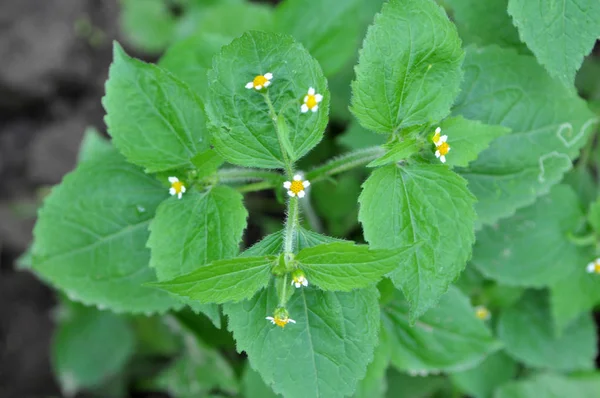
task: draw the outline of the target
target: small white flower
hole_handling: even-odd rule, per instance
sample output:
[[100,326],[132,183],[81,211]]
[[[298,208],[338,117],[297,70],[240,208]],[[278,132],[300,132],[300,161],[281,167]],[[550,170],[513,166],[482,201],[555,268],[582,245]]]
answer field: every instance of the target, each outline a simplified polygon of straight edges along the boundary
[[435,155],[442,163],[446,163],[446,156],[448,152],[449,152],[451,148],[447,142],[448,136],[446,135],[441,135],[441,128],[437,126],[434,136],[431,138],[436,147]]
[[491,316],[490,312],[485,306],[481,305],[476,307],[475,308],[475,314],[478,319],[483,320],[489,320]]
[[292,272],[292,278],[291,285],[293,285],[297,288],[299,288],[302,286],[307,287],[308,285],[308,281],[303,271],[299,269],[298,269]]
[[171,183],[171,187],[169,190],[170,195],[175,196],[173,195],[177,195],[179,200],[180,198],[181,200],[183,193],[187,192],[186,191],[186,187],[184,185],[177,177],[171,176],[172,177],[168,177],[168,181]]
[[296,321],[290,318],[289,317],[288,311],[284,308],[280,307],[275,310],[274,315],[273,317],[269,316],[264,319],[271,321],[271,323],[280,327],[283,328],[289,323],[296,323]]
[[432,140],[437,148],[447,141],[448,136],[446,135],[441,136],[441,128],[439,127],[437,127],[435,131],[435,133],[432,139]]
[[600,258],[598,258],[592,262],[589,263],[586,268],[587,272],[590,273],[600,274]]
[[253,81],[248,82],[245,87],[248,89],[253,89],[257,90],[257,91],[267,87],[271,84],[271,80],[273,79],[273,74],[269,72],[263,75],[257,75],[253,80]]
[[287,194],[291,197],[298,196],[296,197],[303,198],[305,195],[305,189],[310,186],[310,182],[307,180],[303,181],[301,175],[298,174],[293,177],[293,181],[287,181],[283,183],[283,187],[288,190]]
[[302,106],[301,107],[301,112],[306,113],[310,110],[313,112],[317,112],[319,106],[318,104],[323,100],[323,96],[320,94],[316,94],[315,88],[310,87],[306,96],[304,97]]

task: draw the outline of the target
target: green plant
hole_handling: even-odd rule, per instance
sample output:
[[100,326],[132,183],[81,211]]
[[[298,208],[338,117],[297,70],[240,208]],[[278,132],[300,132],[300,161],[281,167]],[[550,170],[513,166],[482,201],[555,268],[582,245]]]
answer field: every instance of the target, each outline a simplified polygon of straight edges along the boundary
[[[559,396],[594,396],[600,388],[600,376],[593,374],[597,335],[590,312],[600,301],[600,266],[595,266],[600,230],[595,132],[599,120],[573,88],[575,73],[600,33],[600,8],[593,0],[566,1],[560,14],[554,1],[543,2],[548,8],[536,8],[522,0],[491,0],[492,14],[472,0],[447,0],[459,30],[442,7],[430,0],[392,0],[382,6],[364,37],[357,64],[354,55],[376,3],[360,0],[286,0],[275,9],[243,2],[210,6],[183,3],[184,15],[150,43],[162,48],[174,40],[156,66],[131,58],[117,43],[103,101],[111,144],[90,134],[83,144],[81,162],[46,199],[34,232],[31,267],[38,275],[77,303],[134,315],[126,321],[112,313],[95,311],[82,315],[82,325],[108,324],[121,334],[121,356],[98,371],[108,378],[134,354],[134,332],[149,352],[171,357],[185,347],[177,360],[157,377],[146,376],[143,388],[165,388],[178,397],[225,395],[308,397],[383,397],[387,371],[390,396],[467,393],[479,397],[531,396],[544,389]],[[284,207],[285,224],[240,253],[239,249],[250,212],[244,206],[244,194],[272,190],[276,197],[250,196],[255,202]],[[101,378],[78,374],[79,351],[72,358],[59,348],[57,369],[67,390],[98,385]],[[350,128],[337,140],[353,150],[339,154],[330,138],[312,152],[324,136],[330,116]],[[250,366],[220,355],[233,345],[223,327],[222,310],[239,352],[246,351]],[[178,37],[172,33],[190,17],[206,22]],[[65,324],[57,344],[68,346],[70,324]],[[100,326],[89,326],[90,340],[101,341]],[[164,317],[176,331],[162,330],[155,313]],[[425,382],[386,370],[390,364],[396,371],[426,377]],[[320,216],[338,237],[323,235]]]

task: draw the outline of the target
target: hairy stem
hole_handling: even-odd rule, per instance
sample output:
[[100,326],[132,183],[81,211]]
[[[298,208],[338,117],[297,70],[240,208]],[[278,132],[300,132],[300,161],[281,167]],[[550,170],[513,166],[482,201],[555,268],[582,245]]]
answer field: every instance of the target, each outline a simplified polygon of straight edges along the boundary
[[254,181],[261,181],[261,180],[274,182],[280,180],[282,176],[277,172],[248,168],[226,168],[218,170],[217,175],[219,181],[225,183],[247,182]]
[[382,147],[376,146],[354,151],[331,160],[324,164],[312,170],[306,174],[306,179],[312,183],[323,179],[367,164],[373,160],[383,155],[385,151]]
[[289,158],[287,151],[283,143],[284,139],[283,134],[280,130],[278,123],[278,117],[268,93],[263,94],[265,101],[269,108],[269,115],[273,122],[274,127],[277,134],[278,140],[280,146],[280,150],[282,154],[284,162],[284,167],[288,178],[291,180],[293,176],[293,162]]
[[291,197],[288,202],[287,216],[284,229],[284,254],[293,254],[294,244],[299,223],[299,216],[298,197]]

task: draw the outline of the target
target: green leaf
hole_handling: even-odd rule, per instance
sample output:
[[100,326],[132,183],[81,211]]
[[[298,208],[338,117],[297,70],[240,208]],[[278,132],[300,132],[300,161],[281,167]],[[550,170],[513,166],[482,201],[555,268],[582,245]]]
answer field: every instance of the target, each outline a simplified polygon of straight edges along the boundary
[[564,84],[569,87],[573,86],[576,73],[583,61],[584,57],[590,53],[596,41],[600,35],[600,3],[596,1],[582,0],[509,0],[508,11],[519,31],[521,37],[535,55],[538,60],[548,71],[551,75],[557,78]]
[[228,186],[216,186],[205,192],[199,193],[194,191],[186,193],[179,201],[175,196],[165,201],[158,207],[155,218],[150,225],[150,235],[148,246],[152,252],[150,266],[154,268],[160,281],[171,279],[191,272],[202,266],[217,260],[235,257],[238,253],[248,214],[243,205],[243,196]]
[[[328,121],[329,95],[326,80],[318,64],[303,47],[287,35],[250,31],[223,48],[220,54],[213,61],[213,68],[208,74],[210,90],[210,100],[207,104],[207,112],[211,121],[215,148],[228,162],[244,166],[267,168],[281,168],[284,162],[276,128],[269,111],[265,96],[268,95],[276,113],[284,116],[290,133],[289,140],[297,158],[303,156],[320,141]],[[301,113],[300,108],[310,86],[315,88],[316,92],[324,96],[317,112]],[[262,93],[244,86],[258,76],[269,72],[274,76],[271,85]]]
[[353,121],[344,133],[338,137],[338,142],[344,146],[351,150],[356,150],[378,145],[383,145],[385,142],[385,136],[374,133],[364,128],[357,121]]
[[260,257],[244,257],[215,261],[207,265],[202,266],[194,271],[167,281],[152,283],[151,285],[182,297],[197,301],[204,304],[209,303],[221,304],[226,302],[243,300],[252,297],[259,290],[265,287],[270,279],[272,266],[276,260],[276,256],[262,256]]
[[89,127],[85,130],[78,154],[78,161],[81,162],[93,159],[97,156],[100,156],[114,150],[110,142],[106,139],[93,127]]
[[396,163],[402,160],[404,160],[416,153],[420,150],[420,146],[418,142],[414,139],[408,139],[398,143],[391,147],[387,153],[381,157],[369,163],[366,167],[376,167],[385,165],[391,163]]
[[378,282],[382,276],[395,269],[403,257],[414,251],[419,244],[411,245],[399,249],[389,250],[371,250],[365,245],[356,245],[351,242],[344,242],[340,243],[330,243],[304,249],[296,256],[299,266],[306,274],[308,280],[324,290],[341,291],[348,291],[363,288]]
[[109,72],[109,79],[106,84],[106,95],[102,101],[107,114],[105,120],[114,144],[125,156],[129,161],[145,168],[147,172],[155,172],[182,167],[191,167],[191,159],[198,153],[209,148],[209,140],[206,131],[206,119],[201,102],[187,86],[167,72],[154,65],[148,64],[129,57],[116,42],[114,48],[114,59]]
[[319,62],[326,76],[331,76],[338,72],[355,53],[362,25],[356,22],[359,18],[363,0],[323,0],[319,1],[305,0],[284,0],[276,10],[275,17],[277,30],[291,35],[304,45]]
[[450,378],[455,385],[459,387],[462,391],[475,398],[486,398],[491,397],[495,389],[501,385],[515,378],[518,371],[518,364],[508,356],[502,352],[497,352],[488,357],[476,367],[471,369],[451,374]]
[[475,313],[468,300],[458,289],[451,287],[448,292],[440,300],[438,306],[429,310],[418,320],[414,326],[410,326],[409,305],[400,292],[396,292],[394,300],[384,305],[382,309],[383,326],[384,334],[389,341],[392,364],[399,370],[423,374],[442,371],[458,371],[472,367],[483,360],[486,356],[499,348],[499,344],[493,337],[490,331],[483,322],[476,317]]
[[205,178],[214,175],[219,167],[224,163],[224,159],[217,154],[213,149],[210,149],[200,153],[193,158],[191,160],[196,169],[196,178],[199,179]]
[[567,397],[588,398],[596,398],[600,389],[600,376],[597,372],[592,374],[572,376],[550,373],[535,375],[531,378],[506,384],[498,389],[495,393],[494,398],[536,398],[540,397],[549,398],[563,398]]
[[358,384],[353,398],[384,398],[387,388],[387,384],[385,376],[390,362],[390,356],[388,344],[382,343],[382,340],[380,337],[380,343],[375,350],[373,361],[368,365],[366,375]]
[[149,234],[147,228],[159,203],[168,197],[168,190],[155,179],[145,174],[141,169],[126,162],[122,156],[113,151],[89,161],[81,163],[74,172],[67,175],[59,186],[55,187],[45,201],[34,230],[33,267],[39,276],[64,292],[73,300],[108,308],[118,312],[161,312],[181,306],[166,293],[142,285],[155,280],[154,271],[148,267],[150,252],[145,246]]
[[446,119],[440,125],[442,134],[448,136],[448,142],[451,148],[451,153],[446,156],[448,165],[466,167],[469,163],[477,158],[480,152],[487,148],[492,141],[497,138],[510,133],[510,128],[499,126],[487,125],[477,121],[468,120],[459,116]]
[[462,74],[461,69],[463,54],[461,43],[455,28],[441,7],[431,0],[392,0],[386,4],[367,33],[356,69],[356,79],[352,84],[353,93],[351,110],[363,126],[376,132],[388,134],[410,126],[436,122],[446,116],[458,92]]
[[473,227],[475,216],[473,209],[474,198],[466,187],[466,181],[443,165],[409,165],[405,167],[391,165],[375,170],[363,186],[363,191],[359,199],[360,205],[359,219],[363,226],[365,238],[373,249],[389,249],[423,241],[422,246],[399,263],[397,268],[390,276],[395,285],[401,288],[411,306],[411,323],[429,308],[435,305],[438,300],[447,290],[450,283],[455,280],[463,269],[471,254],[471,246],[474,240]]
[[[238,351],[245,351],[248,355],[251,366],[259,371],[267,385],[271,385],[275,392],[293,398],[329,397],[334,398],[350,395],[355,389],[356,381],[365,375],[367,364],[372,360],[379,327],[378,293],[375,287],[345,293],[339,292],[324,292],[310,287],[297,290],[286,306],[291,316],[296,322],[281,330],[264,319],[272,315],[279,301],[272,283],[267,289],[261,291],[250,300],[240,303],[224,305],[224,312],[229,316],[229,327],[237,342]],[[255,255],[267,255],[281,252],[283,244],[280,233],[268,236],[249,250]],[[337,240],[300,229],[297,239],[300,250],[323,243],[333,243]]]
[[452,15],[457,27],[461,39],[467,44],[474,44],[479,46],[483,46],[496,44],[503,47],[508,47],[517,49],[521,52],[528,52],[526,45],[520,41],[518,32],[507,12],[508,0],[487,0],[483,2],[479,0],[445,0],[453,10]]
[[598,199],[590,205],[589,210],[588,217],[588,221],[590,225],[593,229],[598,237],[600,237],[600,199]]
[[399,372],[393,368],[390,368],[387,373],[388,389],[386,396],[388,398],[425,398],[441,396],[442,397],[448,397],[443,392],[447,390],[449,384],[446,378],[441,376],[425,376],[414,373],[412,376],[404,373]]
[[120,372],[134,353],[135,347],[134,335],[126,319],[109,312],[87,307],[70,302],[67,307],[62,307],[61,317],[53,339],[52,352],[52,362],[54,370],[60,382],[62,390],[67,396],[71,396],[81,389],[87,389],[98,386]]
[[500,340],[504,343],[507,353],[516,359],[530,367],[566,371],[589,369],[593,369],[597,350],[595,325],[590,314],[584,314],[566,328],[561,335],[557,336],[554,330],[547,298],[542,293],[533,291],[527,293],[517,305],[502,312],[497,325],[497,333]]
[[157,53],[164,49],[170,41],[175,30],[176,24],[176,20],[174,16],[170,11],[167,4],[164,0],[124,0],[121,2],[122,8],[120,15],[120,23],[123,31],[128,41],[136,47],[146,52]]
[[465,75],[461,92],[455,105],[454,112],[472,120],[478,120],[489,125],[501,125],[512,129],[512,133],[498,138],[466,169],[459,171],[469,181],[469,188],[477,198],[476,211],[481,224],[493,224],[499,219],[514,214],[515,210],[533,203],[537,197],[548,192],[550,187],[560,181],[564,173],[572,167],[571,160],[577,157],[597,121],[583,100],[559,83],[551,79],[533,57],[517,54],[513,51],[494,47],[484,49],[468,49],[464,65]]
[[568,239],[568,235],[577,230],[583,219],[578,199],[569,186],[557,185],[551,189],[549,194],[539,199],[534,205],[518,210],[514,216],[500,221],[493,226],[484,227],[477,235],[477,239],[473,251],[473,264],[487,277],[508,285],[539,287],[547,286],[568,276],[575,267],[585,267],[586,262],[581,264],[583,250]]
[[591,274],[587,272],[586,267],[588,263],[594,260],[594,247],[580,248],[580,257],[569,266],[570,273],[555,282],[550,288],[550,298],[552,315],[557,329],[561,331],[568,325],[583,313],[592,310],[596,305],[600,304],[600,279],[597,274]]
[[311,186],[311,200],[317,213],[325,223],[327,232],[334,236],[347,236],[358,227],[358,200],[361,190],[361,185],[362,173],[355,171],[342,174],[335,178],[331,178],[320,182]]
[[255,397],[264,398],[276,398],[281,396],[274,393],[270,387],[266,385],[262,378],[258,372],[251,368],[251,366],[246,366],[244,373],[242,377],[242,386],[243,396],[247,398]]

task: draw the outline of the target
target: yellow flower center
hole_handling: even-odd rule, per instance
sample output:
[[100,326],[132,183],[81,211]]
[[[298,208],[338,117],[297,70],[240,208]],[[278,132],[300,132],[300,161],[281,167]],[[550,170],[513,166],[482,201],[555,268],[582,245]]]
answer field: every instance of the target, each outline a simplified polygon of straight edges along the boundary
[[594,265],[594,272],[598,274],[600,274],[600,263],[596,262]]
[[476,309],[476,317],[481,320],[486,320],[489,316],[490,314],[488,309],[483,307],[481,307]]
[[274,321],[275,324],[280,327],[283,328],[289,323],[289,318],[287,317],[283,318],[276,316],[273,321]]
[[441,136],[440,133],[435,133],[435,134],[432,139],[433,142],[436,143],[440,140]]
[[265,76],[261,75],[259,75],[254,78],[253,83],[254,87],[262,86],[263,87],[268,80]]
[[449,151],[450,147],[448,144],[448,143],[445,142],[441,144],[437,149],[439,152],[441,156],[445,156]]
[[175,191],[178,194],[182,192],[183,183],[180,181],[176,181],[171,184],[172,187]]
[[305,103],[309,109],[311,109],[318,105],[318,103],[315,95],[308,94],[307,97],[308,97]]
[[302,181],[298,181],[294,180],[291,184],[290,189],[293,193],[297,195],[298,193],[304,189],[304,185],[303,185]]

